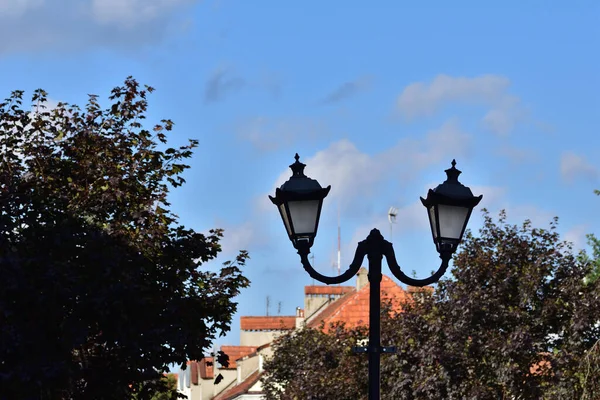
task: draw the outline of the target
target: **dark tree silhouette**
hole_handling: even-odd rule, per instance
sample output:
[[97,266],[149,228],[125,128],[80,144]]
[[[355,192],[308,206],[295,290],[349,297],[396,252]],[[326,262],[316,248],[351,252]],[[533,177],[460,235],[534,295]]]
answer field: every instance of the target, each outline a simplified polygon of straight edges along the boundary
[[135,391],[138,399],[148,399],[170,364],[184,364],[189,359],[201,359],[216,335],[228,331],[237,304],[232,300],[249,283],[238,267],[244,265],[248,255],[241,250],[234,263],[227,262],[217,274],[199,268],[202,264],[215,258],[220,250],[221,229],[212,230],[206,235],[184,227],[169,209],[167,198],[170,189],[184,183],[181,173],[189,167],[184,163],[198,143],[195,139],[178,148],[167,147],[167,134],[173,127],[171,120],[163,120],[149,131],[141,125],[147,106],[146,95],[154,90],[146,85],[143,91],[132,77],[110,94],[111,106],[102,111],[95,95],[90,95],[85,110],[63,103],[51,110],[45,109],[46,94],[42,89],[34,91],[32,112],[22,109],[23,91],[16,91],[0,105],[0,293],[0,399],[126,399]]

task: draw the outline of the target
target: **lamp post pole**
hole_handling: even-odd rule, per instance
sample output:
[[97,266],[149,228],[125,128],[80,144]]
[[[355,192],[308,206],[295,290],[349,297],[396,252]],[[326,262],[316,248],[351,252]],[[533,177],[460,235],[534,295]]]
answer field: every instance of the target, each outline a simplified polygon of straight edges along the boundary
[[380,399],[380,358],[381,354],[380,350],[382,349],[380,341],[381,334],[380,317],[380,287],[382,276],[382,263],[383,253],[371,250],[368,254],[369,265],[368,274],[368,279],[370,284],[369,305],[369,332],[368,355],[369,383],[369,399]]
[[434,243],[442,261],[437,271],[427,279],[414,279],[403,273],[397,262],[392,243],[384,239],[379,230],[373,229],[365,240],[359,242],[352,262],[347,270],[340,275],[333,277],[323,275],[316,271],[310,263],[308,257],[316,235],[323,201],[332,186],[323,189],[318,182],[307,177],[303,172],[305,164],[300,163],[298,154],[295,155],[296,162],[290,166],[293,172],[292,177],[277,190],[275,197],[269,196],[272,202],[277,206],[292,244],[297,250],[304,268],[312,278],[329,285],[346,282],[357,274],[366,256],[369,262],[368,279],[370,284],[369,307],[369,342],[367,347],[354,347],[355,353],[368,353],[369,386],[368,390],[369,400],[380,400],[380,358],[382,353],[395,353],[395,347],[382,347],[380,341],[381,334],[380,313],[380,286],[382,278],[382,263],[384,256],[392,274],[404,284],[421,287],[437,282],[447,270],[451,258],[461,240],[473,209],[481,200],[483,196],[475,197],[469,188],[458,182],[458,176],[461,172],[455,168],[454,160],[450,169],[446,170],[447,180],[433,190],[429,190],[427,198],[421,200],[427,211],[430,222]]

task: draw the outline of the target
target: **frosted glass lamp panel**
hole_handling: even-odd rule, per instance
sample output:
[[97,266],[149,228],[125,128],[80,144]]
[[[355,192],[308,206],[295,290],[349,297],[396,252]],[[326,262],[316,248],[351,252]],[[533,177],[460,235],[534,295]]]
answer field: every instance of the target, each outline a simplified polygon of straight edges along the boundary
[[443,205],[438,205],[438,212],[440,220],[439,222],[440,226],[440,233],[441,237],[451,239],[459,240],[467,219],[469,208],[463,207]]
[[290,212],[290,217],[293,224],[295,235],[314,235],[317,222],[319,207],[319,200],[306,200],[304,201],[290,201],[288,205]]
[[434,240],[438,238],[437,231],[437,223],[435,213],[435,207],[431,206],[428,210],[430,224]]
[[283,203],[278,207],[281,215],[287,232],[290,237],[292,234],[292,233],[287,212],[285,208],[285,203]]

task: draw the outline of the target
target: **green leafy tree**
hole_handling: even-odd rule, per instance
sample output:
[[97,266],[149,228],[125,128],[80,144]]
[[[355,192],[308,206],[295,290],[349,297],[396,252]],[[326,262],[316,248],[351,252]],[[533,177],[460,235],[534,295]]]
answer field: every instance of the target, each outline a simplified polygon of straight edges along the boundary
[[[581,384],[583,388],[583,394],[580,400],[593,400],[600,396],[600,339],[594,345],[586,354],[580,364],[580,372]],[[595,284],[599,281],[600,275],[600,240],[594,234],[587,234],[588,245],[591,247],[592,253],[591,259],[584,251],[580,256],[584,261],[591,262],[593,266],[591,271],[586,277],[586,281],[590,284]],[[600,195],[600,190],[595,190],[595,195]]]
[[[590,246],[592,254],[592,258],[588,258],[587,254],[583,253],[581,256],[585,258],[587,262],[588,261],[592,262],[593,266],[591,273],[585,278],[590,282],[596,282],[600,277],[600,240],[593,234],[586,234],[587,244]],[[595,189],[594,193],[600,196],[600,191]]]
[[356,356],[352,351],[352,347],[356,345],[367,336],[365,328],[353,329],[345,329],[343,325],[336,325],[333,333],[325,334],[319,329],[305,329],[282,336],[273,344],[274,356],[265,363],[264,389],[267,394],[267,399],[274,399],[297,400],[303,399],[318,400],[334,399],[339,400],[355,400],[363,398],[367,395],[367,367],[364,359]]
[[[600,292],[598,282],[586,283],[584,278],[591,272],[592,264],[590,260],[573,255],[570,244],[561,241],[556,229],[557,219],[552,220],[549,229],[533,228],[528,220],[520,226],[507,224],[504,211],[495,222],[484,209],[484,224],[477,237],[468,232],[453,262],[452,276],[440,281],[435,291],[405,305],[401,314],[382,313],[382,345],[398,345],[397,355],[382,357],[382,398],[398,400],[405,399],[579,399],[585,392],[583,361],[599,338]],[[265,385],[283,388],[278,392],[269,392],[268,399],[303,398],[294,392],[295,397],[288,397],[287,387],[302,387],[307,397],[320,395],[314,380],[326,380],[340,388],[341,371],[349,367],[341,364],[360,360],[366,365],[366,357],[359,355],[344,357],[330,374],[309,374],[307,365],[305,374],[279,375],[287,368],[304,356],[299,352],[313,351],[313,362],[334,349],[330,346],[319,347],[310,342],[303,345],[301,338],[309,333],[296,334],[295,348],[289,345],[286,355],[281,355],[276,345],[272,363],[267,363]],[[358,334],[342,330],[337,332],[340,337],[351,337]],[[356,388],[356,399],[364,398],[364,393]],[[599,398],[597,391],[588,398]],[[365,365],[360,373],[367,377]],[[328,382],[320,382],[325,388]]]
[[202,264],[214,259],[219,252],[222,230],[216,229],[205,235],[185,227],[169,209],[168,192],[186,182],[181,175],[189,166],[184,163],[198,143],[195,139],[178,148],[167,147],[167,134],[172,130],[173,121],[163,120],[149,130],[141,127],[147,107],[146,95],[154,90],[148,85],[142,89],[132,77],[111,91],[109,108],[101,109],[96,96],[91,94],[85,109],[63,103],[51,110],[45,108],[46,92],[37,89],[32,96],[33,111],[23,109],[23,91],[16,91],[0,105],[0,310],[0,399],[130,399],[134,388],[143,387],[136,395],[139,400],[150,398],[163,373],[174,363],[182,365],[189,359],[201,359],[217,335],[227,332],[237,305],[232,299],[250,282],[240,272],[248,257],[245,250],[216,273],[201,269]]
[[600,277],[600,239],[593,234],[587,234],[586,236],[588,245],[591,249],[591,258],[586,252],[582,252],[580,256],[583,260],[592,264],[592,269],[586,278],[586,282],[595,283]]

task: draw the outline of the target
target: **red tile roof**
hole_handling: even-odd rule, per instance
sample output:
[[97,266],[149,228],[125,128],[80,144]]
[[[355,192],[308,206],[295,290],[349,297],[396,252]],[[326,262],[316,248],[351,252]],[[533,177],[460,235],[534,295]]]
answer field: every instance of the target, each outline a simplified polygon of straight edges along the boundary
[[191,363],[191,384],[196,385],[198,385],[199,381],[198,368],[199,367],[198,362],[195,361]]
[[[237,385],[223,392],[216,396],[213,400],[231,400],[240,395],[241,394],[249,393],[249,389],[259,380],[262,374],[256,371],[248,376],[244,381]],[[262,394],[262,392],[251,392],[253,393]]]
[[229,363],[228,367],[221,367],[227,369],[233,369],[237,368],[236,360],[244,357],[256,352],[258,347],[254,346],[232,346],[225,345],[221,346],[221,351],[222,351],[229,356]]
[[326,295],[328,294],[337,295],[344,294],[355,290],[353,286],[331,286],[313,285],[310,286],[305,286],[305,295],[312,294]]
[[199,364],[199,369],[200,377],[203,379],[213,379],[214,377],[214,365],[214,361],[213,357],[206,357],[201,360]]
[[[348,293],[330,305],[316,318],[307,325],[313,328],[319,327],[321,320],[325,322],[324,332],[328,332],[331,324],[338,322],[344,322],[347,327],[368,326],[369,320],[369,306],[370,284],[366,284],[362,289],[357,292],[352,292]],[[393,311],[400,312],[402,303],[412,300],[409,294],[399,286],[390,278],[384,275],[381,282],[381,296],[382,302],[388,300],[392,302]]]
[[296,316],[242,316],[240,319],[240,326],[242,330],[285,330],[294,329],[296,326]]

